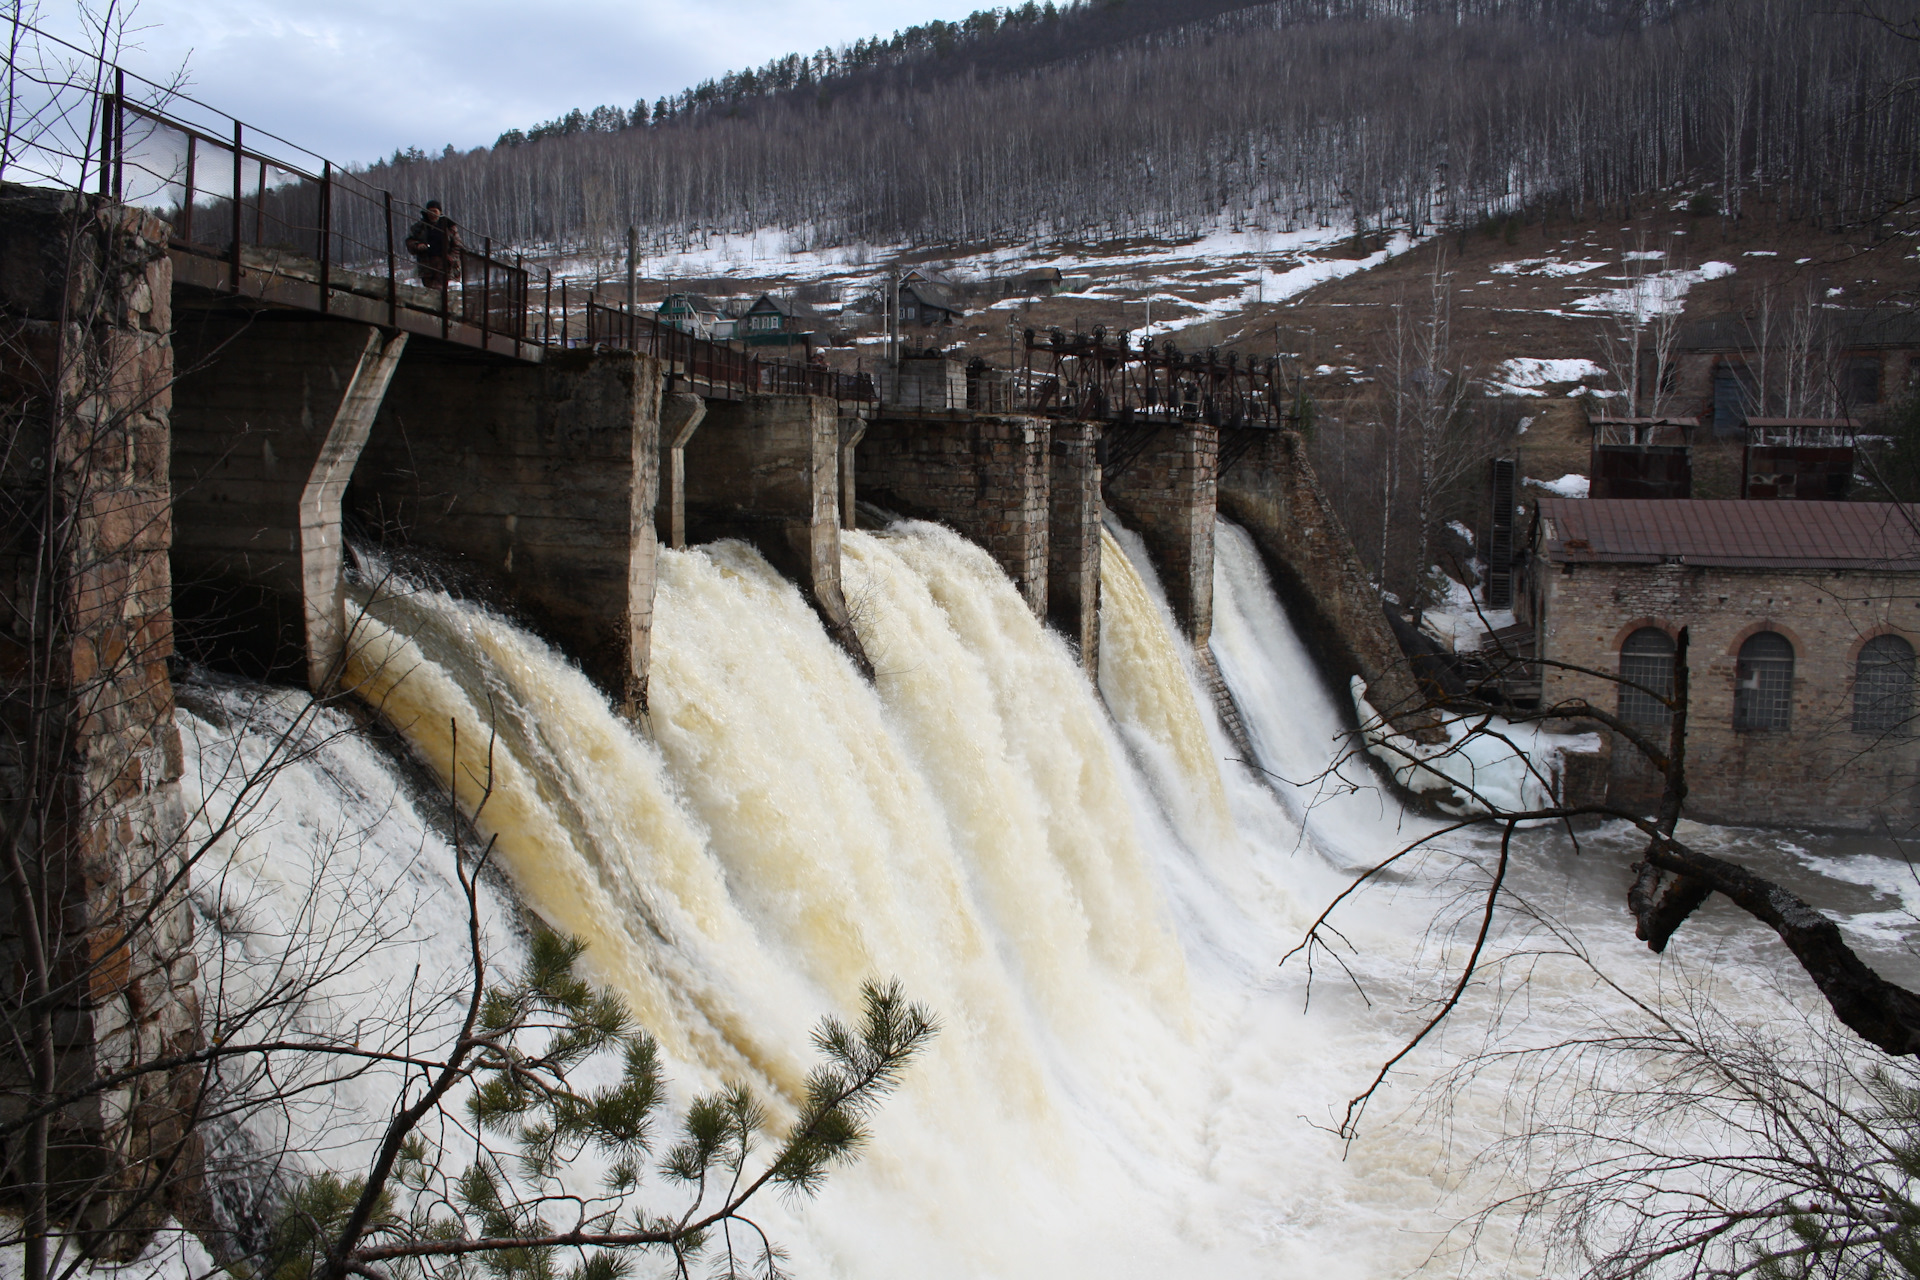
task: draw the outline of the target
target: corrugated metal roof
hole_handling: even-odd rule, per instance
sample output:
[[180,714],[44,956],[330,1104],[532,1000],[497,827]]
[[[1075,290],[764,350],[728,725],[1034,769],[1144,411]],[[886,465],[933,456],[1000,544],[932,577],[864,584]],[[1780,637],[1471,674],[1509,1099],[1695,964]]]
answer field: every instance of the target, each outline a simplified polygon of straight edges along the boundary
[[1920,505],[1854,502],[1549,498],[1539,501],[1539,551],[1555,563],[1661,563],[1671,560],[1704,567],[1875,568],[1889,570],[1920,570]]

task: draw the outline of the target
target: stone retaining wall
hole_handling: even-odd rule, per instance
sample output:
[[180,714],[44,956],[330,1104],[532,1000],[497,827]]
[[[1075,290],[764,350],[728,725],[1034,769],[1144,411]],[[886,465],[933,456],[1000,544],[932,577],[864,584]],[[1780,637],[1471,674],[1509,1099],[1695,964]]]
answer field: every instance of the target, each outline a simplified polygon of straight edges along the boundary
[[[0,1114],[18,1114],[39,1087],[65,1091],[197,1046],[200,1032],[179,781],[182,761],[167,665],[173,642],[170,588],[169,427],[173,365],[167,227],[149,216],[84,197],[0,186],[0,391],[6,408],[0,510],[0,800],[25,832],[20,867],[0,875],[0,953],[8,973],[0,1070]],[[198,1192],[199,1152],[191,1126],[196,1073],[156,1071],[115,1088],[93,1090],[55,1116],[47,1157],[56,1208],[89,1194],[88,1221],[99,1225],[124,1214],[119,1231],[91,1243],[97,1251],[125,1257],[165,1214],[187,1212]],[[57,1077],[35,1083],[31,1066],[36,1009],[50,1019]],[[31,1176],[20,1139],[5,1145],[3,1179],[14,1197]]]

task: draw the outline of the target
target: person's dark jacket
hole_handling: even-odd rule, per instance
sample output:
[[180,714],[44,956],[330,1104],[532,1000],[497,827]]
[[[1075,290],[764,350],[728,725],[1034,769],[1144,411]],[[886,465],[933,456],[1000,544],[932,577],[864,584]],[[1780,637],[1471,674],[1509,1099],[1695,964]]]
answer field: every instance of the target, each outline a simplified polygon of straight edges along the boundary
[[416,259],[433,259],[444,258],[454,251],[456,243],[451,220],[443,218],[436,222],[423,217],[413,224],[406,237],[406,246]]

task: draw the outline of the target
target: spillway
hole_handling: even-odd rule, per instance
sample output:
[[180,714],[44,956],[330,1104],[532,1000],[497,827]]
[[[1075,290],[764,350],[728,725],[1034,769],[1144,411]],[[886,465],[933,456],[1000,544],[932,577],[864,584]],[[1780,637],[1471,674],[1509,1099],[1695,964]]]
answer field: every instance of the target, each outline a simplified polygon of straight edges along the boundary
[[[681,1095],[742,1079],[779,1102],[794,1096],[809,1062],[807,1033],[820,1015],[852,1009],[863,979],[894,979],[941,1018],[941,1037],[878,1117],[874,1147],[812,1203],[763,1205],[764,1220],[804,1277],[1273,1276],[1368,1277],[1417,1269],[1438,1237],[1437,1199],[1451,1184],[1434,1139],[1391,1121],[1348,1152],[1324,1130],[1397,1029],[1392,1010],[1320,987],[1306,1010],[1300,972],[1275,963],[1356,860],[1402,837],[1413,821],[1359,769],[1350,788],[1309,781],[1342,752],[1346,721],[1280,612],[1248,538],[1222,525],[1215,650],[1269,774],[1234,761],[1138,542],[1117,525],[1107,531],[1101,671],[1097,690],[984,552],[940,526],[910,523],[845,536],[846,595],[877,680],[864,681],[796,590],[743,543],[662,554],[648,724],[636,730],[564,656],[487,607],[383,575],[358,612],[351,680],[472,809],[520,903],[588,944],[591,967],[660,1039]],[[409,921],[451,912],[445,851],[397,781],[384,795],[355,756],[368,864],[404,863],[421,884]],[[1401,964],[1418,904],[1382,905],[1352,923],[1357,944]],[[502,957],[516,950],[509,910],[493,905],[488,936]],[[296,861],[299,823],[265,857]],[[377,1088],[342,1105],[379,1118]],[[310,840],[298,857],[324,863],[326,841]],[[215,727],[194,721],[190,739],[221,740]],[[315,793],[351,770],[298,783]]]

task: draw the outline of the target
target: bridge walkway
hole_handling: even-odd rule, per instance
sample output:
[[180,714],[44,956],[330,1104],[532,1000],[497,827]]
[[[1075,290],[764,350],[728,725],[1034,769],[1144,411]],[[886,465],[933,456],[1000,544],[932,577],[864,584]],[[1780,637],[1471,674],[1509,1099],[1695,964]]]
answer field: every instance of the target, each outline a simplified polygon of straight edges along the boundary
[[[100,141],[88,169],[97,172],[100,195],[156,215],[169,226],[175,284],[202,305],[228,298],[242,305],[313,312],[466,346],[511,359],[539,363],[552,350],[588,345],[632,349],[661,361],[674,389],[725,401],[757,394],[807,394],[855,404],[877,399],[871,377],[756,356],[673,328],[529,262],[521,249],[463,226],[459,265],[438,289],[417,282],[415,264],[404,248],[415,202],[373,186],[360,174],[229,116],[115,68],[110,90],[99,95]],[[146,89],[129,96],[129,80]]]

